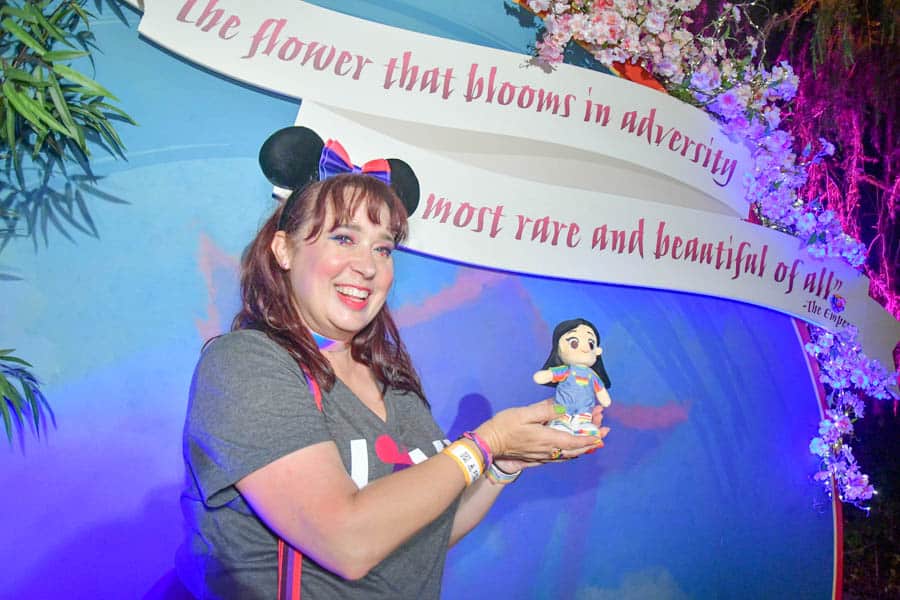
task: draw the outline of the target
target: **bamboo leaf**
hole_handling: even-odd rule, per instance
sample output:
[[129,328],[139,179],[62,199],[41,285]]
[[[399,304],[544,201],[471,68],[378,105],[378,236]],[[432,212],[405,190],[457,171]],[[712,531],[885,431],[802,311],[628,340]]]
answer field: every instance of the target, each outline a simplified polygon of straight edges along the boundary
[[49,131],[45,132],[45,133],[37,135],[34,143],[34,147],[32,153],[32,158],[39,156],[44,143],[48,137]]
[[30,385],[23,383],[23,387],[26,399],[31,408],[35,429],[37,431],[39,431],[40,419],[40,412],[38,403],[30,386]]
[[92,91],[97,95],[106,97],[118,101],[116,97],[97,82],[73,69],[64,65],[54,64],[52,67],[55,72],[62,77]]
[[74,12],[78,14],[82,21],[86,26],[89,26],[90,19],[93,15],[89,12],[84,10],[79,4],[73,2],[73,3],[68,4]]
[[5,430],[9,441],[11,442],[12,440],[11,420],[9,412],[9,408],[4,398],[0,397],[0,414],[2,414]]
[[14,21],[10,18],[5,18],[2,22],[3,27],[17,38],[23,44],[30,48],[40,56],[43,56],[47,51],[39,42]]
[[4,75],[9,79],[25,83],[35,87],[46,86],[47,84],[26,71],[12,67],[8,67],[3,70]]
[[127,122],[132,125],[139,125],[130,115],[120,108],[110,104],[103,102],[99,102],[95,105],[106,111],[111,112],[123,118]]
[[17,150],[15,142],[15,126],[16,112],[11,105],[6,107],[5,116],[5,127],[4,125],[7,146],[10,150],[13,159],[15,162],[17,155]]
[[4,377],[0,377],[0,394],[9,401],[13,409],[17,414],[21,413],[21,409],[23,400],[17,388]]
[[0,357],[10,354],[16,350],[11,348],[9,349],[0,349]]
[[[13,362],[28,367],[32,367],[33,365],[23,359],[13,356],[6,355],[4,354],[0,354],[0,361]],[[11,352],[14,350],[4,351],[5,352]]]
[[72,51],[48,51],[43,57],[44,60],[48,62],[67,61],[73,60],[91,55],[86,51],[70,50]]
[[99,94],[96,91],[86,87],[63,83],[61,86],[65,93],[78,94],[86,98],[92,98],[103,97]]
[[63,123],[70,133],[70,137],[76,140],[85,151],[83,134],[75,123],[58,82],[53,74],[49,72],[49,82],[50,86],[48,90],[50,97],[57,112],[60,116]]
[[[11,107],[27,121],[28,121],[35,130],[39,133],[47,131],[47,128],[42,122],[39,116],[32,111],[30,105],[23,100],[27,97],[18,92],[9,80],[3,82],[2,88],[3,92]],[[16,146],[10,145],[11,149]]]
[[58,6],[50,16],[49,21],[54,24],[56,24],[71,12],[71,3],[66,3]]
[[0,10],[0,15],[8,15],[16,17],[29,22],[34,22],[33,17],[29,13],[22,9],[6,5],[4,5]]
[[101,133],[110,143],[113,146],[117,149],[124,149],[124,145],[115,129],[109,121],[105,118],[98,122],[102,129]]
[[66,33],[53,23],[49,22],[38,7],[28,3],[27,9],[36,23],[43,27],[47,34],[54,39],[60,42],[71,46],[67,39]]
[[[26,106],[37,118],[51,128],[68,137],[70,137],[68,130],[45,109],[40,103],[24,94],[17,92],[13,86],[9,84],[9,89],[18,95],[18,100],[21,104]],[[8,82],[4,82],[3,90],[6,91]],[[13,99],[11,95],[10,99]]]

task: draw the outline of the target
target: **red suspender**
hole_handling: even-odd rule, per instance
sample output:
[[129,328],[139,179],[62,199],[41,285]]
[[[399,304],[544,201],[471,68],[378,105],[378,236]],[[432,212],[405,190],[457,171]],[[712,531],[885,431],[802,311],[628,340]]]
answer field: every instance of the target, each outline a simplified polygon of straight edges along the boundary
[[[277,595],[278,600],[301,600],[301,592],[302,554],[279,537],[278,542],[278,572]],[[310,390],[313,394],[318,409],[322,411],[322,397],[320,389],[315,379],[304,369],[304,373]]]

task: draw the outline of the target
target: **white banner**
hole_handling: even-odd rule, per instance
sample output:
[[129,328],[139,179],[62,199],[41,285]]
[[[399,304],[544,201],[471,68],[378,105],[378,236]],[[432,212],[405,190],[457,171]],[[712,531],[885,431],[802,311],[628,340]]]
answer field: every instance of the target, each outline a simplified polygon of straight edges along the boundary
[[[148,0],[139,32],[173,52],[224,75],[275,92],[303,99],[302,122],[326,137],[340,138],[359,163],[375,156],[399,156],[414,165],[423,187],[422,203],[412,222],[411,248],[424,253],[510,271],[701,293],[767,306],[835,331],[852,324],[858,328],[866,353],[892,368],[892,350],[900,335],[899,323],[868,297],[868,280],[837,260],[813,261],[795,238],[735,219],[746,214],[743,180],[751,166],[747,148],[729,141],[705,113],[656,91],[600,73],[564,64],[549,72],[530,64],[529,57],[393,28],[322,9],[296,0],[278,0],[254,4],[232,0]],[[309,101],[330,105],[327,110]]]
[[156,43],[189,60],[243,82],[272,91],[362,113],[465,131],[474,131],[515,139],[497,151],[501,154],[547,155],[547,142],[580,150],[580,159],[606,157],[676,180],[721,204],[717,211],[745,217],[744,176],[752,167],[747,149],[730,141],[704,112],[656,91],[609,75],[563,64],[551,71],[531,64],[527,56],[424,35],[351,17],[295,0],[250,3],[233,0],[147,0],[139,31]]
[[458,163],[445,156],[406,143],[345,114],[305,100],[296,122],[342,142],[356,164],[377,157],[400,157],[412,164],[422,185],[420,205],[411,219],[411,234],[406,246],[415,251],[456,261],[527,274],[699,293],[765,306],[835,331],[852,324],[860,329],[860,340],[869,356],[891,368],[893,348],[900,336],[900,324],[868,295],[869,280],[838,259],[816,260],[810,257],[796,237],[724,216],[615,195],[540,184]]

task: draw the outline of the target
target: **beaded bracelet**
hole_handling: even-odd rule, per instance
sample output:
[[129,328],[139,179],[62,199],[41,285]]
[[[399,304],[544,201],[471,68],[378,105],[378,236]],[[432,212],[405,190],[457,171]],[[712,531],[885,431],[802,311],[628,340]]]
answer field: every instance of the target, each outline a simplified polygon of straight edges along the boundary
[[466,481],[466,486],[470,485],[481,476],[484,471],[484,464],[481,451],[474,442],[467,439],[459,439],[442,450],[442,453],[447,455],[453,458],[462,471]]
[[506,485],[515,481],[521,475],[521,470],[514,473],[508,473],[499,468],[493,463],[491,463],[486,473],[486,477],[493,483],[500,485]]
[[482,437],[473,431],[465,431],[461,437],[468,439],[474,442],[482,453],[483,463],[484,465],[488,465],[492,464],[493,460],[491,449]]

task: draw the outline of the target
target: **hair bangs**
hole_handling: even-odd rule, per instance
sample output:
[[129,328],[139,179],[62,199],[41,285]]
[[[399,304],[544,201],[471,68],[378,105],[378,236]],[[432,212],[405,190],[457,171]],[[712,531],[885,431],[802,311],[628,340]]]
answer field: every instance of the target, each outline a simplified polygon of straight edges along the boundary
[[[348,174],[337,176],[312,184],[306,188],[297,200],[297,208],[289,219],[290,226],[286,228],[289,233],[295,233],[303,223],[308,228],[305,237],[307,241],[315,239],[324,231],[339,225],[350,223],[358,210],[364,205],[367,218],[374,224],[382,225],[382,207],[388,207],[388,223],[383,224],[391,233],[395,243],[400,243],[407,237],[408,227],[405,209],[393,190],[381,181],[371,176],[359,174]],[[330,213],[333,222],[325,223]]]

